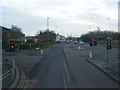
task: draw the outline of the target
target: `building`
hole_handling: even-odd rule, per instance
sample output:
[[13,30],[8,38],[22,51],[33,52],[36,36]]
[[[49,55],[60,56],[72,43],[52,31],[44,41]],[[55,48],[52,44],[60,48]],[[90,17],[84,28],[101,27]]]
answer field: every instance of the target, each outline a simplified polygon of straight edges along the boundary
[[14,31],[8,28],[1,26],[0,25],[0,30],[2,33],[2,46],[10,45],[9,44],[10,41],[15,41],[17,43],[24,43],[25,40],[24,37],[26,35],[20,32]]
[[59,43],[67,41],[66,40],[64,36],[57,34],[56,37],[56,43]]

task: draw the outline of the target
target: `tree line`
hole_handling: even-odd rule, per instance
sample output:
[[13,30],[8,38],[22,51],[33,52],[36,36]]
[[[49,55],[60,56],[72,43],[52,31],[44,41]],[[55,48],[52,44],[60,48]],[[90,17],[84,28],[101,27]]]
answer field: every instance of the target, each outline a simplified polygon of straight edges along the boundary
[[16,41],[21,38],[24,38],[25,34],[23,34],[22,29],[15,25],[12,25],[10,29],[6,28],[1,26],[2,33],[2,37],[3,45],[5,44],[9,44],[9,41],[12,40]]
[[36,35],[37,38],[43,42],[48,42],[48,41],[52,43],[55,43],[56,37],[56,36],[55,32],[51,30],[51,31],[46,30],[44,31],[39,31]]
[[80,38],[82,40],[85,42],[90,42],[88,41],[92,40],[93,36],[96,40],[100,41],[98,40],[106,40],[107,37],[111,37],[113,41],[114,40],[118,40],[120,38],[118,38],[120,35],[120,33],[118,32],[105,30],[105,31],[98,30],[96,31],[92,31],[85,34],[82,34]]

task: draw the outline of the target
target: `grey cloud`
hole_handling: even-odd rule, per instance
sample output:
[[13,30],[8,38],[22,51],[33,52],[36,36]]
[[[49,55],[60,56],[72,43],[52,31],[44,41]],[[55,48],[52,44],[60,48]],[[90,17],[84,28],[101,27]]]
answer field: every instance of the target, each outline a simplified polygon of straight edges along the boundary
[[45,28],[46,26],[46,20],[45,22],[44,18],[40,18],[29,15],[26,14],[15,10],[16,9],[12,9],[5,7],[4,6],[3,12],[2,25],[11,27],[11,25],[17,25],[23,29],[23,32],[27,33],[25,34],[30,34],[34,35],[37,31],[38,30],[42,29],[40,28]]

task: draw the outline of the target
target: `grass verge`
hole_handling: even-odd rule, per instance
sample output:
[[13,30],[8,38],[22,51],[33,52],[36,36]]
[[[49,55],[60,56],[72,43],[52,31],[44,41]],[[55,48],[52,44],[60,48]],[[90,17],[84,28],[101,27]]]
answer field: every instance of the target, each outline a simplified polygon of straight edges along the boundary
[[[112,40],[112,47],[114,48],[118,48],[118,43],[120,43],[120,40]],[[98,46],[105,46],[106,45],[106,41],[104,40],[100,40],[102,41],[98,41]]]

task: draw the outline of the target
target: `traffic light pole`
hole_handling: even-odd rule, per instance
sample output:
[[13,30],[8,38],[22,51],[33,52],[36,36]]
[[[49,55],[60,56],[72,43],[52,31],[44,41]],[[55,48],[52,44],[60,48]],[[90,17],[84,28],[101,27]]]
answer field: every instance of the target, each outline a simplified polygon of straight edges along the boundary
[[92,41],[93,45],[92,43],[93,50],[93,59],[94,57],[94,37],[93,36]]
[[109,52],[107,48],[107,70],[109,68],[108,63],[108,58]]
[[112,47],[111,46],[111,38],[109,37],[108,36],[106,41],[107,53],[107,69],[109,69],[109,51]]

